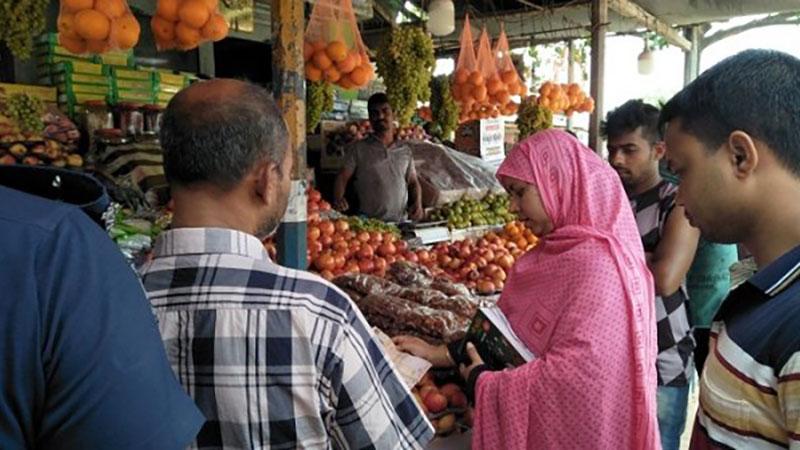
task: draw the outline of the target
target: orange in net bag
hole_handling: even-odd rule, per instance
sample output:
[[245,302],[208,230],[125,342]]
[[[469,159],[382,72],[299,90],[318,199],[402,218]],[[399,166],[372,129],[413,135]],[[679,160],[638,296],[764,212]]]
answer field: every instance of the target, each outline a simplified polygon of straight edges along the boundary
[[332,84],[336,84],[345,89],[363,88],[374,78],[374,71],[358,28],[351,0],[318,0],[314,6],[304,36],[304,50],[305,74],[307,79],[315,82],[324,80]]
[[460,40],[460,49],[452,82],[452,94],[455,101],[459,104],[460,110],[460,122],[477,119],[477,114],[473,114],[473,109],[477,103],[476,99],[473,95],[477,86],[483,84],[483,77],[478,70],[473,43],[473,39],[469,19],[469,15],[467,13]]
[[151,20],[151,27],[158,50],[180,49],[185,51],[193,49],[206,42],[223,40],[228,34],[229,26],[224,17],[219,10],[219,0],[157,0],[156,11]]
[[507,36],[501,24],[501,32],[496,42],[493,52],[496,58],[497,77],[489,81],[489,87],[490,95],[492,95],[499,107],[502,114],[507,115],[511,115],[516,113],[518,109],[518,104],[511,99],[511,96],[518,95],[523,98],[527,92],[526,86],[520,77],[513,63],[510,52]]
[[498,97],[507,95],[504,84],[501,82],[495,66],[495,57],[492,51],[489,37],[486,28],[484,27],[480,36],[478,48],[476,56],[477,70],[481,76],[475,78],[484,80],[481,86],[475,82],[475,89],[472,93],[477,105],[479,105],[478,114],[479,118],[497,117],[501,114],[498,105]]
[[140,25],[131,11],[126,0],[60,0],[60,10],[57,22],[59,44],[74,54],[100,54],[115,50],[128,50],[132,48],[138,43],[141,30]]

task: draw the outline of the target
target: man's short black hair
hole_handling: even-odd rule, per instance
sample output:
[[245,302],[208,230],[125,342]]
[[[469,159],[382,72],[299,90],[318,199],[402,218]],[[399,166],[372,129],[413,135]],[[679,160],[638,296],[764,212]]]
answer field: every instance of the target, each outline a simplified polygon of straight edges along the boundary
[[682,130],[696,137],[711,151],[718,149],[728,138],[733,131],[740,130],[769,146],[783,164],[795,174],[800,175],[800,59],[781,52],[769,50],[746,50],[722,61],[705,72],[676,95],[664,106],[659,123],[662,128],[668,122],[680,118]]
[[258,86],[248,83],[242,83],[225,100],[211,99],[187,100],[184,90],[171,100],[164,114],[160,135],[164,156],[165,174],[170,183],[186,186],[198,183],[211,183],[223,189],[232,189],[258,163],[266,160],[277,164],[280,169],[289,145],[288,130],[280,111],[269,92]]
[[368,100],[367,108],[369,112],[370,111],[374,110],[380,106],[390,103],[388,97],[385,93],[374,93]]
[[627,102],[607,114],[606,119],[601,125],[601,133],[604,138],[616,138],[625,134],[633,132],[641,127],[642,136],[651,143],[657,142],[661,139],[658,126],[659,114],[659,109],[652,105],[646,103],[640,99],[634,99]]

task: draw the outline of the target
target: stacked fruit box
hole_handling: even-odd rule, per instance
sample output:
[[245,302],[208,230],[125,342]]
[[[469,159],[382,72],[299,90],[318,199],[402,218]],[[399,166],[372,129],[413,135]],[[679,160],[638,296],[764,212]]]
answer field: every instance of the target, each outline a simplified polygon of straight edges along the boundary
[[65,61],[54,64],[51,70],[50,81],[58,90],[58,102],[60,107],[69,115],[74,118],[80,106],[90,102],[108,102],[111,92],[111,84],[106,70],[103,65],[82,61]]
[[111,99],[113,104],[126,103],[153,104],[155,99],[155,84],[153,73],[149,71],[118,67],[111,67],[110,70],[112,85],[112,94]]
[[132,49],[126,50],[111,51],[97,56],[98,62],[99,62],[107,66],[113,66],[131,68],[135,68],[136,66],[134,54]]
[[39,37],[36,43],[35,52],[35,57],[37,65],[37,73],[40,83],[49,85],[53,84],[51,79],[52,69],[61,62],[84,62],[93,63],[97,62],[95,58],[90,55],[78,55],[71,52],[59,44],[57,33],[45,33]]
[[155,91],[155,104],[165,108],[172,98],[176,94],[190,83],[188,77],[184,74],[177,74],[172,72],[159,69],[143,69],[152,71],[154,79]]

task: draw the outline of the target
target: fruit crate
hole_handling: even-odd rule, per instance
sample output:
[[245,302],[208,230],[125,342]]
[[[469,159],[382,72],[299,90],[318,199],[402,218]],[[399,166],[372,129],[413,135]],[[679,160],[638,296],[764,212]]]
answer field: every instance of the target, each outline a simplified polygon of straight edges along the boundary
[[105,53],[97,56],[98,62],[99,62],[107,66],[114,66],[134,69],[136,65],[133,50],[128,50],[126,51],[114,51]]
[[110,104],[129,103],[133,103],[152,104],[156,102],[155,96],[153,91],[131,90],[120,90],[112,89],[111,99]]
[[84,84],[111,87],[111,80],[106,75],[96,75],[75,73],[75,74],[64,72],[60,72],[51,75],[51,81],[53,85],[66,84],[64,85],[80,84]]
[[123,79],[112,77],[111,81],[111,85],[115,91],[131,90],[136,91],[144,91],[153,92],[155,87],[152,80],[141,80]]
[[113,66],[109,66],[110,73],[113,79],[118,79],[133,80],[148,81],[153,82],[153,73],[148,71],[118,67]]

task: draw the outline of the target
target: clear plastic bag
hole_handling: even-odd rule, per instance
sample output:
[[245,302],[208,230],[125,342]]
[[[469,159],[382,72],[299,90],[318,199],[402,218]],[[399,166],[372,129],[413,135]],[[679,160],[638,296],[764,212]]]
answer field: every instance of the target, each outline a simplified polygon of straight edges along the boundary
[[490,193],[502,192],[504,190],[495,177],[495,167],[474,156],[468,155],[443,145],[420,141],[410,141],[404,144],[411,149],[415,163],[415,167],[422,187],[423,205],[427,207],[440,206],[457,200],[466,196],[472,198],[479,199]]
[[206,42],[223,40],[228,34],[229,26],[224,17],[219,11],[219,0],[157,0],[156,11],[151,20],[151,27],[158,50],[164,50],[177,49],[187,51],[193,49]]
[[326,81],[346,89],[363,88],[374,78],[374,71],[358,28],[351,0],[319,0],[315,4],[305,32],[304,54],[306,78],[311,81]]
[[126,0],[60,0],[60,10],[57,22],[59,44],[74,54],[101,54],[111,51],[132,49],[139,41],[141,29]]

